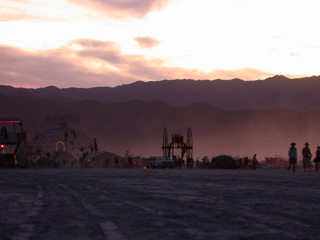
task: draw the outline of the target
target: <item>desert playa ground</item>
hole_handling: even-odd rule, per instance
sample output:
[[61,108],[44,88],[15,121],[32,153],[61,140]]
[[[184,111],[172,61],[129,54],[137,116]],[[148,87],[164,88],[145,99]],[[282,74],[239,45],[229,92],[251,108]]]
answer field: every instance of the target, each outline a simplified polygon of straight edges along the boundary
[[161,169],[62,169],[14,170],[0,169],[0,239],[167,239],[320,239],[320,173],[314,172],[275,170],[227,170],[197,169],[193,170]]

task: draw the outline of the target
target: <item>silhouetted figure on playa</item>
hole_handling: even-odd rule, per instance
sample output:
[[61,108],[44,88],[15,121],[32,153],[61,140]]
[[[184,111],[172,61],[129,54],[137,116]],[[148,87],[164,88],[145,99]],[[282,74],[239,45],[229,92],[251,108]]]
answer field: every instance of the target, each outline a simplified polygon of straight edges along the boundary
[[309,147],[308,147],[309,145],[306,141],[305,146],[302,151],[303,159],[304,170],[306,171],[311,169],[311,159],[312,155]]
[[316,152],[316,158],[314,159],[316,170],[317,173],[318,171],[318,164],[320,161],[320,146],[318,146]]
[[293,142],[292,144],[291,142],[291,147],[289,149],[288,156],[289,154],[289,158],[290,164],[289,162],[288,172],[290,169],[292,164],[293,168],[292,166],[292,171],[295,172],[295,165],[297,161],[297,150],[295,146],[297,144]]
[[192,158],[190,158],[190,168],[193,169],[194,167],[194,159]]
[[198,158],[196,161],[196,167],[197,169],[200,168],[200,162]]
[[206,155],[205,157],[205,168],[210,168],[210,161],[208,157]]
[[187,157],[187,169],[191,169],[191,158],[189,157]]
[[182,167],[183,161],[179,156],[178,159],[177,164],[178,162],[178,168],[181,169]]
[[108,168],[109,168],[109,163],[110,165],[109,158],[107,158],[105,162],[105,166],[103,167]]
[[176,156],[174,155],[172,158],[172,159],[174,162],[174,166],[177,167],[178,167],[178,163],[179,164]]
[[94,140],[94,149],[96,155],[98,151],[97,141],[95,137]]
[[247,165],[249,165],[249,161],[248,157],[245,157],[244,162],[244,169],[247,170],[249,166]]
[[253,169],[256,170],[257,168],[257,163],[256,154],[254,154],[253,159]]
[[119,162],[117,157],[115,157],[114,163],[114,167],[117,168],[119,168]]
[[133,168],[133,160],[131,156],[129,156],[128,159],[128,166],[129,168]]

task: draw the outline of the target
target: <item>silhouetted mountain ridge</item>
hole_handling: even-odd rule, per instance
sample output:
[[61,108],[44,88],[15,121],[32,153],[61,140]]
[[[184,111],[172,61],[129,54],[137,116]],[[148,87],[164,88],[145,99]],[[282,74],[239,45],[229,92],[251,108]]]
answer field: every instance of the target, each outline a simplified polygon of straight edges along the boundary
[[[221,109],[228,110],[244,110],[246,109],[259,110],[283,108],[304,112],[311,110],[320,109],[320,76],[292,79],[278,75],[264,80],[250,81],[244,81],[239,79],[227,80],[166,80],[154,82],[144,82],[140,81],[125,85],[118,86],[113,88],[109,87],[81,88],[72,88],[60,89],[53,86],[35,89],[13,88],[9,86],[0,86],[0,93],[9,94],[23,90],[31,93],[38,97],[42,97],[48,99],[50,95],[56,96],[52,101],[61,103],[76,100],[90,99],[101,102],[106,103],[126,102],[131,100],[138,99],[145,101],[150,101],[154,100],[162,102],[172,106],[185,106],[199,102],[206,102]],[[56,97],[61,96],[60,100]]]

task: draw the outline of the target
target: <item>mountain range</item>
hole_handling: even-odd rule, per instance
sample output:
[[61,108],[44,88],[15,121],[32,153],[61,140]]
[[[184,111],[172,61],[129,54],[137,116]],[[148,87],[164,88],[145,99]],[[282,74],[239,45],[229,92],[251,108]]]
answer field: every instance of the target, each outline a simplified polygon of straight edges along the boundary
[[154,82],[136,82],[131,84],[114,87],[100,87],[84,89],[85,88],[68,88],[62,89],[52,86],[38,89],[18,88],[0,85],[0,93],[8,95],[21,96],[28,96],[39,97],[57,103],[68,103],[88,99],[97,101],[103,103],[112,103],[125,102],[133,100],[154,101],[159,101],[172,106],[181,107],[196,103],[203,102],[210,104],[221,109],[230,111],[243,110],[265,110],[282,108],[302,112],[320,109],[320,76],[315,76],[296,79],[290,79],[283,76],[275,76],[264,80],[250,81],[244,81],[239,79],[227,80],[166,80]]
[[[305,78],[306,85],[302,85],[303,79],[292,80],[281,77],[277,77],[255,82],[247,82],[239,80],[223,81],[203,81],[183,80],[146,83],[139,82],[115,88],[77,89],[60,89],[51,87],[40,89],[19,89],[8,86],[1,86],[0,101],[1,117],[19,117],[23,119],[25,128],[30,134],[31,139],[36,134],[57,126],[45,121],[45,114],[80,114],[80,123],[68,123],[68,128],[73,128],[82,132],[92,139],[96,136],[100,150],[117,153],[122,156],[128,148],[131,154],[145,156],[162,155],[163,127],[167,127],[169,135],[169,142],[173,130],[181,130],[186,140],[188,126],[191,127],[193,135],[194,157],[210,156],[224,154],[239,156],[257,154],[259,160],[267,156],[282,155],[287,156],[287,152],[291,142],[296,142],[299,154],[305,141],[309,142],[312,152],[316,151],[316,146],[320,144],[320,110],[307,111],[308,102],[313,102],[312,108],[317,109],[318,97],[315,93],[320,89],[317,85],[320,81],[319,77]],[[251,107],[264,108],[270,107],[266,110],[253,110],[244,104],[243,106],[231,95],[238,91],[244,96],[249,95],[245,100],[252,99]],[[218,94],[218,87],[226,96],[220,101],[213,104],[208,101],[216,98],[212,92]],[[215,106],[223,103],[231,109],[246,109],[244,110],[226,110]],[[301,98],[305,88],[311,91],[308,97]],[[270,89],[276,90],[277,83],[279,89],[288,89],[282,95],[280,90],[272,93]],[[152,87],[155,99],[151,99],[152,93],[141,94]],[[300,111],[280,108],[282,105],[292,106]],[[297,83],[293,89],[290,84],[285,87],[283,83],[291,81]],[[205,92],[195,94],[200,85]],[[177,96],[172,97],[169,93],[176,93],[181,96],[181,102]],[[118,102],[111,102],[116,100],[114,90],[119,93]],[[300,96],[299,99],[304,100],[302,105],[294,96]],[[104,96],[108,90],[114,97]],[[263,90],[261,84],[265,86],[274,86]],[[259,95],[256,89],[258,85],[261,90]],[[233,99],[233,104],[228,100],[228,96]],[[285,101],[283,96],[292,96]],[[175,100],[175,105],[166,103]],[[140,90],[141,98],[136,99]],[[207,88],[211,84],[217,88]],[[255,93],[255,98],[248,92]],[[262,101],[264,95],[268,100]],[[128,88],[133,89],[131,95]],[[106,103],[108,98],[111,103]],[[189,88],[189,94],[185,93]],[[268,102],[272,97],[272,103]],[[197,95],[196,99],[191,97]],[[180,94],[179,89],[184,93]],[[263,106],[258,105],[259,101]],[[307,83],[309,82],[313,89]],[[158,92],[156,87],[158,83]]]

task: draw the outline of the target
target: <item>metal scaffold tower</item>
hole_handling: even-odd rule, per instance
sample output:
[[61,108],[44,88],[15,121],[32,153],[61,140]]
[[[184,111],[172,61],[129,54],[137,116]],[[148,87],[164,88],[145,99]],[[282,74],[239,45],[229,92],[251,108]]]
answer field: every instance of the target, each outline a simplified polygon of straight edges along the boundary
[[172,157],[176,155],[175,150],[176,149],[180,150],[180,155],[181,159],[185,156],[188,158],[193,158],[193,143],[192,132],[191,127],[188,127],[187,137],[187,141],[185,143],[184,141],[184,137],[181,131],[179,130],[174,130],[171,135],[172,139],[171,143],[168,143],[168,134],[167,129],[168,128],[164,127],[163,134],[163,145],[162,147],[164,156]]

